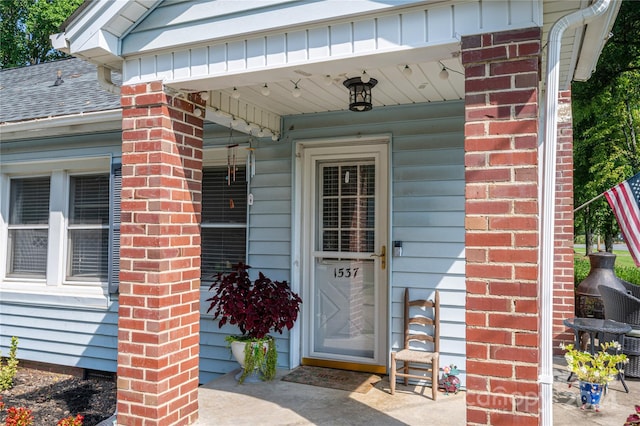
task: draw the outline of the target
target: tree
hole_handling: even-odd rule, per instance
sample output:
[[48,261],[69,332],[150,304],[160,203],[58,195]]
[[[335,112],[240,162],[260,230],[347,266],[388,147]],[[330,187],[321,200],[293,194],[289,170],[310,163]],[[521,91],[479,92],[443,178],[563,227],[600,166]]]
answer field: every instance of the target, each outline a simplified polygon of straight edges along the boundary
[[[595,72],[587,82],[575,83],[572,88],[573,95],[574,131],[574,199],[577,206],[581,205],[640,171],[639,137],[640,133],[640,2],[624,1],[613,29],[613,35],[604,48]],[[604,236],[606,250],[611,252],[614,237],[618,232],[617,222],[605,199],[601,199],[576,213],[576,229],[585,232],[588,254],[591,247],[590,240],[592,231]]]
[[59,32],[59,27],[84,0],[1,0],[0,5],[0,68],[21,67],[59,59],[67,56],[62,52],[52,49],[49,35]]

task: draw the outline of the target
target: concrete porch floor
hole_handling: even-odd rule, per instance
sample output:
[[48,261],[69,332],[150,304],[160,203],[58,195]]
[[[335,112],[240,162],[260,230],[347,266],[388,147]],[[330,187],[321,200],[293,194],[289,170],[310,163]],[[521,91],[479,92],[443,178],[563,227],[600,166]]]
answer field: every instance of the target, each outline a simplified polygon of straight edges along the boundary
[[397,385],[395,395],[390,395],[388,377],[384,375],[383,380],[365,394],[282,381],[281,379],[289,370],[278,371],[275,381],[239,385],[234,378],[235,371],[200,387],[199,394],[199,417],[198,426],[221,425],[369,425],[387,425],[391,426],[410,425],[424,425],[430,419],[438,418],[437,425],[465,425],[465,392],[449,395],[439,394],[436,402],[431,400],[431,388]]
[[[434,424],[441,426],[466,424],[465,392],[447,395],[440,393],[436,402],[431,401],[431,388],[398,385],[394,396],[389,394],[388,375],[366,394],[355,393],[281,381],[288,371],[282,370],[273,382],[238,385],[234,378],[234,371],[200,387],[199,392],[199,417],[198,426],[229,425],[361,425],[373,426],[414,425]],[[604,396],[601,411],[596,413],[593,409],[580,410],[579,391],[576,386],[568,387],[566,380],[568,376],[563,358],[556,358],[554,368],[553,426],[576,425],[623,425],[628,415],[634,412],[634,404],[640,403],[640,379],[626,378],[630,393],[625,393],[622,385],[618,380],[610,384],[608,393]]]

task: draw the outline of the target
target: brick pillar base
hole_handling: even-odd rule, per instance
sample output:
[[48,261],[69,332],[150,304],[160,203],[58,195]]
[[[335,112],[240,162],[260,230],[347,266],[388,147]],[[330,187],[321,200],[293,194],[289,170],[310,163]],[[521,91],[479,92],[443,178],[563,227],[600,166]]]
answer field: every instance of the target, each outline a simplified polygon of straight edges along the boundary
[[196,421],[198,416],[198,399],[200,252],[200,229],[203,119],[194,114],[195,102],[169,96],[165,93],[161,81],[122,87],[123,120],[120,277],[117,399],[118,424],[148,426],[187,425]]
[[538,93],[541,29],[532,28],[462,38],[462,61],[465,68],[465,114],[466,244],[467,400],[467,424],[538,425],[540,391],[537,383],[539,352],[537,263],[539,230],[537,193]]

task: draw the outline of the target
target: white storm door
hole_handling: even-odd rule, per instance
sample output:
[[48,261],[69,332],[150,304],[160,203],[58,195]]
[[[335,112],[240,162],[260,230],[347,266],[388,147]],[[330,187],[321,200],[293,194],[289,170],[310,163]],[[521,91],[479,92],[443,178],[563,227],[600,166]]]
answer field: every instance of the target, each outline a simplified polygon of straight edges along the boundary
[[388,166],[387,144],[340,147],[307,148],[304,152],[305,166],[305,200],[303,221],[302,246],[305,255],[303,260],[307,299],[303,354],[305,358],[338,362],[356,369],[362,365],[386,366],[387,268],[386,264],[388,216],[387,194]]

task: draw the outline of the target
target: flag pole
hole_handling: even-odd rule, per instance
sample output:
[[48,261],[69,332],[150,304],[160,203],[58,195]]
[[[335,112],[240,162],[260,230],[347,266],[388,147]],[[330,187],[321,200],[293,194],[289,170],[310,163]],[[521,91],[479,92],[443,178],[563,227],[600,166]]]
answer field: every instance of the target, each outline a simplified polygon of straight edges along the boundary
[[588,201],[578,207],[573,210],[574,213],[580,210],[585,207],[591,203],[604,196],[606,191],[600,194]]

